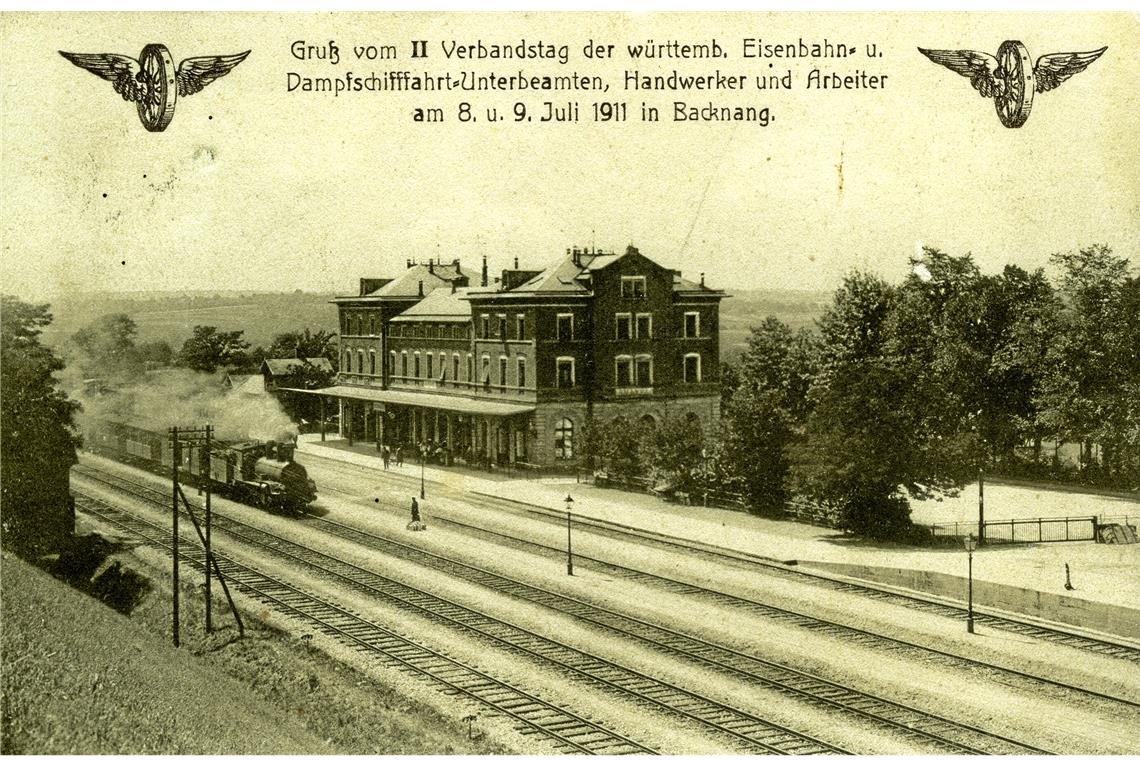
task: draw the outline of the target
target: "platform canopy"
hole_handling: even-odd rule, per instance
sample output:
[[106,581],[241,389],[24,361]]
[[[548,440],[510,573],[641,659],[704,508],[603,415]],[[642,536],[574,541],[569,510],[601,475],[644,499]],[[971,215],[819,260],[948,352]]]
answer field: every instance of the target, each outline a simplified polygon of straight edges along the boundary
[[430,408],[466,414],[494,416],[508,416],[533,412],[537,407],[533,404],[520,404],[463,397],[454,395],[390,390],[352,386],[334,386],[326,388],[312,390],[288,388],[280,388],[276,390],[316,395],[349,400]]

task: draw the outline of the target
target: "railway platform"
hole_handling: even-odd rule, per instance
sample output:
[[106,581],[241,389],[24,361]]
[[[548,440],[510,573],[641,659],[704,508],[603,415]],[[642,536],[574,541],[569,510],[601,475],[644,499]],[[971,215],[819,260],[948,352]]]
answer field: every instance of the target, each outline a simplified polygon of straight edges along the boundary
[[[761,518],[739,512],[666,502],[652,495],[600,488],[563,477],[522,480],[501,474],[430,466],[423,467],[424,480],[537,508],[564,511],[567,494],[573,498],[574,515],[784,562],[940,597],[964,599],[966,588],[967,559],[965,549],[925,548],[867,541],[824,527]],[[987,546],[974,553],[973,570],[975,603],[1002,610],[1135,639],[1140,627],[1140,545],[1107,545],[1088,542]],[[380,469],[381,461],[375,449],[332,439],[321,443],[318,436],[301,436],[298,452]],[[1003,502],[1012,503],[1032,496],[1032,489],[1015,486],[987,486],[987,513],[1000,517]],[[421,469],[418,462],[408,461],[394,473],[418,480]],[[1072,590],[1066,590],[1066,563]]]

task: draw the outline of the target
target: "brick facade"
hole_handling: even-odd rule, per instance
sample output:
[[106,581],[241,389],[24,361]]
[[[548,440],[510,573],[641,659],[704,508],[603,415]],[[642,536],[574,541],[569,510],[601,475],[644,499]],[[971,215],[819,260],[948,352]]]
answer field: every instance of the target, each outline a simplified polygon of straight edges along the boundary
[[719,417],[719,291],[685,279],[630,248],[620,255],[573,249],[545,270],[506,270],[491,283],[484,264],[478,286],[458,262],[409,263],[405,272],[393,279],[364,279],[359,295],[337,298],[341,332],[339,385],[322,393],[342,398],[342,433],[364,441],[415,445],[427,441],[441,459],[500,463],[524,461],[541,466],[582,464],[580,446],[587,422],[621,416],[634,420],[650,415],[656,421],[696,416],[706,434],[715,434]]

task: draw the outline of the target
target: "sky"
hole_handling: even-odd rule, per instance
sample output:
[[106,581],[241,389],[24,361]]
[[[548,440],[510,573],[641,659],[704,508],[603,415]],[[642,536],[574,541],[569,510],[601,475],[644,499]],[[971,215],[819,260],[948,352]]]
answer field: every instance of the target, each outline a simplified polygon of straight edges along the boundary
[[[73,291],[214,289],[352,292],[359,277],[392,275],[410,257],[460,258],[475,267],[486,254],[491,269],[541,267],[573,245],[622,250],[631,242],[656,261],[717,287],[830,290],[855,267],[898,280],[921,244],[973,256],[984,271],[1045,266],[1053,253],[1104,242],[1135,262],[1140,233],[1140,87],[1140,30],[1131,14],[536,14],[230,14],[194,13],[4,14],[0,41],[2,290],[38,300]],[[199,93],[179,98],[172,123],[164,132],[148,133],[110,84],[72,65],[55,51],[137,53],[152,41],[167,44],[173,58],[252,51],[247,60]],[[1022,40],[1031,55],[1109,47],[1099,60],[1052,92],[1036,94],[1030,118],[1021,129],[1006,129],[966,79],[925,59],[916,46],[993,52],[1006,39]],[[612,86],[609,93],[354,93],[337,97],[287,91],[288,73],[333,77],[389,70],[599,75]],[[793,69],[793,90],[674,94],[623,91],[623,71],[763,74]],[[883,57],[822,60],[742,59],[742,40],[875,43]],[[515,44],[522,40],[569,45],[570,61],[447,61],[443,42]],[[672,101],[770,107],[772,123],[698,124],[671,121]],[[721,43],[727,60],[630,61],[623,49],[646,39]],[[805,91],[806,73],[816,67],[845,74],[861,69],[887,75],[883,90]],[[514,123],[513,103],[524,102],[536,120],[544,101],[579,103],[579,123]],[[292,43],[322,45],[331,39],[340,47],[340,64],[297,59]],[[626,102],[630,120],[620,124],[592,122],[590,105],[597,100]],[[500,110],[505,121],[461,123],[455,117],[461,100]],[[396,61],[356,61],[352,47],[396,44]],[[617,45],[612,61],[585,60],[581,50],[589,40]],[[413,124],[416,107],[443,107],[444,123]],[[638,117],[642,101],[661,107],[662,122],[645,124]],[[428,59],[408,59],[412,39],[428,40]]]

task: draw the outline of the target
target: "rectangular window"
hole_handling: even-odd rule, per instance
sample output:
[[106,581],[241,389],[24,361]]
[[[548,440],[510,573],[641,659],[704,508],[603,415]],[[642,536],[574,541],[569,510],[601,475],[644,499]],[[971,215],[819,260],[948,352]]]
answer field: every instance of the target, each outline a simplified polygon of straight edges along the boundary
[[700,336],[700,316],[698,312],[685,312],[684,317],[684,338],[695,338]]
[[642,299],[646,297],[646,278],[643,276],[623,276],[621,279],[621,292],[622,298],[633,299]]
[[429,353],[426,356],[426,376],[429,378],[433,377],[434,373],[434,358],[433,354]]
[[636,314],[635,337],[638,339],[648,339],[652,338],[652,314]]
[[459,381],[460,376],[460,359],[459,354],[454,354],[452,361],[452,368],[453,382]]
[[418,351],[414,355],[414,373],[413,373],[416,378],[420,377],[421,367],[421,357]]
[[374,351],[370,350],[369,353],[370,375],[376,375],[376,357]]
[[635,361],[635,377],[636,385],[640,387],[648,387],[652,386],[652,359],[648,356],[638,356]]
[[627,340],[632,337],[631,330],[631,314],[619,314],[615,315],[616,327],[616,332],[615,337],[619,340]]
[[526,388],[526,359],[520,356],[517,360],[517,384],[519,388]]
[[516,336],[517,340],[525,340],[525,315],[520,314],[516,316]]
[[575,380],[574,359],[570,357],[560,357],[556,359],[557,377],[557,387],[562,388],[574,388]]
[[408,355],[406,351],[401,353],[402,363],[402,376],[406,377],[408,374],[409,365],[408,367]]
[[505,313],[497,315],[498,331],[497,337],[501,340],[507,340],[507,321]]
[[472,353],[468,353],[466,357],[466,381],[470,383],[475,381],[474,372],[474,361]]
[[489,315],[483,314],[485,315],[481,315],[481,337],[485,339],[489,338],[489,329],[490,331],[489,322]]
[[629,387],[632,383],[632,363],[630,357],[626,356],[624,357],[617,357],[615,361],[615,385],[618,387]]
[[481,373],[480,382],[485,385],[490,383],[491,368],[489,355],[484,354],[481,359]]
[[684,382],[689,383],[697,383],[701,381],[701,366],[700,355],[696,354],[687,354],[684,358]]
[[557,317],[557,339],[560,341],[568,341],[573,340],[573,315],[569,314],[559,314]]
[[507,384],[507,371],[508,361],[506,356],[499,356],[499,385],[505,387]]

